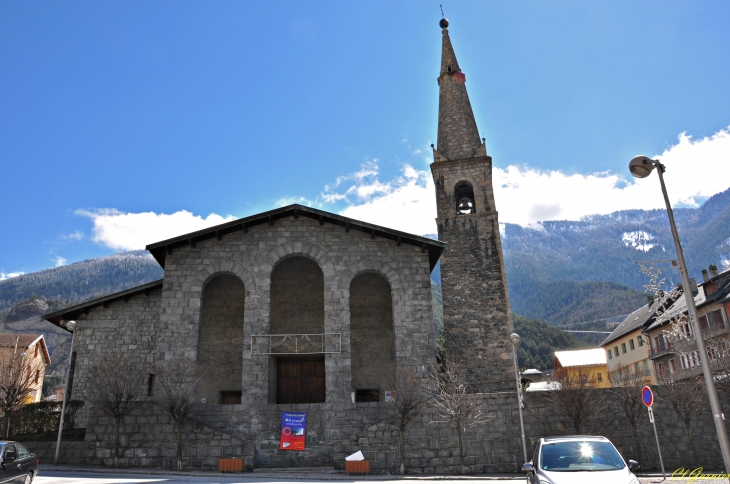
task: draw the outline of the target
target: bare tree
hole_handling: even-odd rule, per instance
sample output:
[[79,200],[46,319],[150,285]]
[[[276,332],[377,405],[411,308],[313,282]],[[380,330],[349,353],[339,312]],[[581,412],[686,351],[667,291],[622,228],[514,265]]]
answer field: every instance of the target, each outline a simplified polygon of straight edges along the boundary
[[156,368],[154,398],[157,403],[166,409],[175,424],[177,439],[177,469],[182,471],[182,432],[186,423],[197,414],[202,394],[202,387],[200,374],[197,365],[192,360],[183,359],[179,360],[169,360],[159,363]]
[[395,409],[394,424],[399,430],[400,474],[405,474],[405,433],[408,426],[418,415],[429,396],[426,392],[424,379],[413,372],[412,368],[407,366],[399,369],[396,378],[396,394],[394,399],[390,402]]
[[692,421],[707,407],[706,401],[707,395],[703,379],[695,376],[685,377],[688,375],[678,372],[670,372],[663,375],[658,375],[657,379],[661,389],[660,394],[674,410],[685,426],[695,461],[695,465],[699,465],[698,455],[695,447],[691,425]]
[[710,362],[716,388],[726,399],[730,399],[730,351],[723,349],[717,352],[717,357],[711,360]]
[[31,396],[37,385],[36,378],[37,370],[41,369],[42,359],[34,358],[25,358],[24,348],[18,348],[19,338],[16,337],[15,347],[6,347],[0,348],[0,410],[3,414],[5,422],[4,429],[5,438],[9,438],[10,419],[12,414],[20,409],[26,400]]
[[136,404],[135,400],[140,394],[140,389],[143,383],[140,369],[124,354],[108,354],[102,358],[89,374],[89,382],[88,399],[105,415],[114,419],[115,446],[114,451],[114,466],[118,466],[120,443],[119,437],[122,420],[133,411]]
[[629,366],[619,365],[615,371],[609,373],[609,378],[611,386],[607,391],[616,398],[612,399],[619,403],[627,419],[632,426],[633,434],[638,454],[638,460],[643,469],[643,459],[641,443],[640,439],[639,426],[645,411],[643,402],[641,396],[642,389],[645,385],[646,377],[642,371],[633,371]]
[[581,434],[583,429],[603,412],[605,408],[605,404],[598,393],[596,387],[596,380],[586,369],[578,367],[569,371],[564,368],[554,371],[555,389],[549,392],[548,397],[553,407],[571,422],[576,434]]
[[480,424],[484,424],[490,419],[485,413],[483,400],[479,395],[469,393],[466,368],[461,364],[449,358],[449,354],[445,354],[442,364],[438,367],[432,369],[432,375],[436,384],[432,396],[431,403],[442,422],[449,423],[455,427],[458,439],[461,473],[465,475],[463,435],[464,432]]

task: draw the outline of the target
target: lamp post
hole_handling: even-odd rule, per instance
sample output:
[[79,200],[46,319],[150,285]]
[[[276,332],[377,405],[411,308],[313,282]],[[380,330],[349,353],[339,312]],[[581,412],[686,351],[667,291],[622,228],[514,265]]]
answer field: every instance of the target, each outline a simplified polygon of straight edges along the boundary
[[54,465],[58,465],[58,461],[63,428],[66,404],[68,397],[68,389],[73,351],[73,346],[75,338],[75,330],[78,324],[74,321],[70,321],[66,323],[66,328],[73,333],[72,334],[71,348],[69,354],[69,360],[66,375],[66,381],[64,387],[64,393],[59,425],[56,448],[55,452]]
[[525,435],[522,411],[522,397],[521,384],[516,353],[516,345],[520,340],[520,336],[513,332],[510,336],[513,348],[513,357],[516,381],[517,399],[521,431],[521,435],[523,451],[524,463],[528,462],[527,459]]
[[646,178],[656,167],[657,170],[675,245],[681,274],[684,295],[699,354],[715,426],[725,467],[726,474],[730,473],[730,444],[727,433],[724,418],[713,379],[705,345],[690,284],[689,276],[675,222],[672,209],[669,201],[663,177],[665,166],[657,160],[653,160],[645,156],[637,156],[630,161],[629,168],[631,174],[637,178]]

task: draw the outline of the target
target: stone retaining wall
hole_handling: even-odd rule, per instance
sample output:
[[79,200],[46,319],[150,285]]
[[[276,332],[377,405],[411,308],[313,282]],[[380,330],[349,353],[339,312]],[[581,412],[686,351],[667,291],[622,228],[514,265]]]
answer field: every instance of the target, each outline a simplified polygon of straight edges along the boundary
[[[265,405],[255,407],[240,405],[207,405],[194,423],[186,426],[183,436],[184,465],[189,468],[216,469],[219,457],[245,457],[245,466],[261,468],[308,466],[325,466],[343,469],[346,456],[360,449],[370,461],[373,473],[396,473],[399,461],[397,428],[391,425],[394,409],[388,403],[359,403],[351,404]],[[491,418],[490,423],[464,433],[466,466],[471,473],[518,472],[523,460],[515,395],[508,393],[478,394]],[[174,467],[176,452],[176,437],[172,423],[162,408],[143,402],[132,416],[126,418],[121,430],[123,452],[121,466]],[[682,466],[686,468],[700,465],[707,469],[722,469],[722,461],[711,415],[701,407],[692,428],[700,462],[695,464],[684,426],[667,404],[662,406],[661,393],[657,392],[655,414],[665,467],[669,471]],[[443,474],[460,473],[458,444],[454,430],[427,407],[408,429],[406,437],[406,464],[409,473]],[[96,414],[92,407],[85,442],[69,442],[62,445],[61,462],[71,464],[92,464],[111,465],[114,445],[113,420]],[[539,438],[573,434],[572,426],[550,406],[545,393],[526,393],[524,414],[528,461]],[[582,432],[591,435],[604,435],[614,443],[625,458],[638,460],[632,431],[619,405],[606,390],[600,390],[597,398],[607,399],[608,409]],[[278,450],[281,411],[307,411],[307,449],[302,452]],[[657,470],[659,465],[652,427],[646,416],[641,422],[640,431],[645,470]],[[27,443],[45,461],[52,460],[55,442]],[[730,402],[722,401],[726,409]]]

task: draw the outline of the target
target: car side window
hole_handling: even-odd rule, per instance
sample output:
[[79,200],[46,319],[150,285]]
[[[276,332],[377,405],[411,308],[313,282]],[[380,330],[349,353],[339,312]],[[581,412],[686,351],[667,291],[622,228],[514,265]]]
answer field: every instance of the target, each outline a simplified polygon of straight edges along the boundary
[[16,444],[16,448],[18,453],[18,459],[23,459],[29,457],[30,453],[29,452],[24,446],[20,444]]
[[4,459],[8,458],[17,459],[17,453],[16,455],[15,445],[7,445],[3,454],[3,459]]

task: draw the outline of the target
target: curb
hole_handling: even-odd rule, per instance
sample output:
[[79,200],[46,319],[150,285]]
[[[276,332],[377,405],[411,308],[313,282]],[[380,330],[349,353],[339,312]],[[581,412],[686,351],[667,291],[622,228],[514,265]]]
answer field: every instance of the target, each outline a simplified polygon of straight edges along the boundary
[[218,478],[242,477],[248,480],[314,480],[318,481],[357,480],[426,480],[430,481],[451,480],[515,480],[524,481],[526,476],[513,474],[495,475],[470,475],[466,476],[458,475],[371,475],[367,476],[357,475],[350,475],[340,472],[336,474],[304,472],[269,472],[261,471],[257,472],[227,473],[212,471],[178,471],[171,469],[149,468],[126,468],[59,466],[41,463],[38,467],[40,475],[45,472],[74,472],[94,474],[156,475]]

